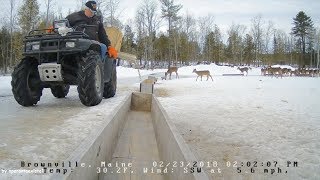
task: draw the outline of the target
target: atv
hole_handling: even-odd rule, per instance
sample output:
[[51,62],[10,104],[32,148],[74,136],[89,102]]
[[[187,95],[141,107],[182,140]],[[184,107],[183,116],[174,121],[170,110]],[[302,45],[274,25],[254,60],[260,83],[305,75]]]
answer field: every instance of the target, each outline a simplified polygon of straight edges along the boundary
[[85,28],[90,28],[90,25],[81,25],[81,30],[76,30],[80,27],[70,27],[67,19],[53,22],[53,30],[49,33],[50,29],[34,30],[30,31],[28,35],[24,37],[24,47],[23,58],[20,63],[16,66],[12,75],[12,91],[15,99],[21,106],[31,106],[36,105],[42,95],[43,88],[50,88],[53,95],[57,98],[62,98],[66,97],[69,91],[70,85],[78,85],[77,89],[81,103],[86,106],[94,106],[99,104],[103,98],[109,98],[115,96],[117,85],[116,59],[109,58],[106,46],[97,41],[91,40],[85,32]]

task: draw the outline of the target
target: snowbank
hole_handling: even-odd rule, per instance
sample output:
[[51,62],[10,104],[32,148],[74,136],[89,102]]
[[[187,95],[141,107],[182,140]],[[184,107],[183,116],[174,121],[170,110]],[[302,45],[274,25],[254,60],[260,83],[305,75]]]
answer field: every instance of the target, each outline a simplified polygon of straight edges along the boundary
[[[196,74],[191,72],[193,72],[193,69],[199,70],[209,70],[211,75],[216,75],[220,76],[224,74],[238,74],[242,73],[236,68],[238,68],[237,66],[233,67],[225,66],[219,66],[215,64],[212,64],[208,65],[199,65],[183,67],[179,68],[178,73],[180,74],[178,75],[195,76]],[[260,69],[258,68],[252,68],[252,70],[249,70],[248,75],[260,75],[261,73]]]
[[[139,74],[138,69],[122,67],[123,66],[118,66],[117,69],[117,75],[119,78],[134,77],[139,77]],[[167,70],[160,69],[156,69],[152,71],[153,70],[147,70],[141,69],[143,70],[140,70],[141,77],[142,76],[148,75],[161,72],[165,72]]]
[[[317,179],[318,175],[320,139],[320,113],[319,109],[320,103],[320,78],[302,78],[298,77],[279,79],[261,76],[245,77],[227,77],[220,76],[214,77],[214,81],[195,81],[195,78],[176,79],[169,81],[161,81],[156,87],[156,92],[161,102],[185,139],[199,159],[205,162],[217,161],[219,166],[222,170],[222,174],[211,174],[212,179]],[[277,161],[280,168],[289,173],[273,175],[262,173],[265,167],[261,167],[261,163],[269,162]],[[256,168],[256,174],[244,173],[244,171],[250,172],[250,168],[241,167],[241,162],[249,162],[257,161],[260,165]],[[226,162],[237,162],[243,173],[237,173],[237,168],[226,168]],[[296,161],[300,164],[298,168],[286,168],[286,161]],[[210,68],[208,66],[196,66],[200,69]],[[193,68],[187,67],[186,72]],[[213,65],[209,66],[214,69]]]
[[11,78],[12,80],[11,76],[0,76],[0,96],[6,96],[10,94],[12,94],[11,89]]
[[279,67],[283,69],[285,68],[293,70],[295,70],[297,69],[293,67],[288,65],[274,65],[270,67],[277,68]]

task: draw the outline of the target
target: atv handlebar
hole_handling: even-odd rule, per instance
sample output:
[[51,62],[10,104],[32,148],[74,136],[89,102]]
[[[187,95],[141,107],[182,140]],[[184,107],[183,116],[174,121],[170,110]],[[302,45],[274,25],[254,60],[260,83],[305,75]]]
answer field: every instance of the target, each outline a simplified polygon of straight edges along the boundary
[[[90,38],[88,37],[90,36],[85,33],[86,27],[96,27],[96,25],[90,25],[84,24],[80,24],[80,25],[73,27],[71,28],[73,28],[73,32],[68,32],[69,35],[83,36],[85,38]],[[56,35],[58,34],[56,30],[58,29],[54,29],[56,33],[47,33],[46,32],[46,31],[51,30],[53,29],[47,28],[45,29],[39,29],[31,30],[25,38],[36,37],[36,36],[41,37],[44,35]],[[78,28],[83,28],[83,30],[81,31],[77,31]],[[35,34],[37,33],[35,32],[37,32],[41,32],[43,33]],[[44,32],[45,32],[44,34],[43,32]]]

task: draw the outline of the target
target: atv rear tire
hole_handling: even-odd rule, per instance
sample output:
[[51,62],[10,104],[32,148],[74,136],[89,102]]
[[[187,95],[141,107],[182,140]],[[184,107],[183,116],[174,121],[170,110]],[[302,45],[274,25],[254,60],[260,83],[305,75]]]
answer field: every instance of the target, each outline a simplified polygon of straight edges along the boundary
[[103,97],[106,98],[110,98],[115,96],[117,87],[117,76],[116,67],[114,63],[112,70],[111,79],[109,82],[105,83]]
[[11,82],[12,90],[15,100],[21,105],[26,107],[36,105],[42,95],[43,86],[41,81],[40,78],[38,70],[38,62],[34,59],[26,57],[27,58],[23,58],[21,62],[16,66],[12,74],[12,80]]
[[54,97],[58,98],[62,98],[66,97],[69,91],[70,87],[69,85],[56,85],[58,86],[53,86],[50,88],[52,93]]
[[104,77],[103,70],[103,64],[99,53],[91,50],[80,60],[79,64],[78,79],[78,88],[77,88],[79,95],[79,97],[83,105],[88,106],[94,106],[98,104],[102,101],[104,85],[103,78]]

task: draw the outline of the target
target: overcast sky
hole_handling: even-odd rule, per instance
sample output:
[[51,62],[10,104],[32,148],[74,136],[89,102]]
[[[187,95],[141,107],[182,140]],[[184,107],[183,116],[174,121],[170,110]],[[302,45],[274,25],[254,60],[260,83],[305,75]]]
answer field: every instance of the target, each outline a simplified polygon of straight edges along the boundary
[[[288,33],[289,33],[292,27],[292,19],[300,10],[305,11],[306,14],[311,17],[314,23],[315,27],[320,27],[320,0],[222,0],[175,0],[175,2],[184,6],[180,12],[181,16],[187,12],[197,17],[204,16],[209,14],[213,15],[215,22],[224,33],[229,28],[232,23],[245,25],[250,27],[252,18],[260,14],[265,22],[274,21],[275,27],[283,30]],[[120,19],[125,21],[129,19],[133,19],[136,9],[144,0],[133,1],[135,0],[120,0],[120,6],[121,14]],[[55,0],[55,9],[61,8],[65,16],[69,10],[77,10],[79,0]],[[9,6],[9,0],[0,0],[1,4],[8,8]],[[44,0],[37,0],[41,5],[41,11],[45,11]],[[1,19],[5,19],[7,16],[3,10],[0,14]],[[160,12],[160,3],[156,0],[158,3],[159,14]],[[23,0],[14,0],[21,3]]]

